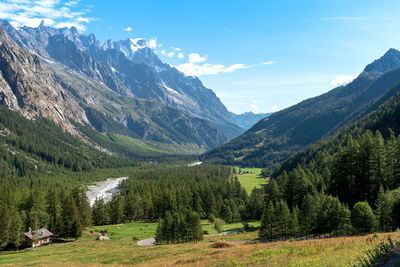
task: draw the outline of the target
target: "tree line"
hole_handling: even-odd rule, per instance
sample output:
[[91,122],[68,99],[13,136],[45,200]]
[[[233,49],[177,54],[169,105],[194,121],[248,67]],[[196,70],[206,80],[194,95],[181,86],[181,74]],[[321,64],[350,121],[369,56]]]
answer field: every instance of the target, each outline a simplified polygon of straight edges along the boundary
[[[400,227],[400,196],[397,189],[400,185],[400,137],[394,135],[394,131],[388,131],[389,135],[385,140],[378,130],[374,133],[368,130],[355,138],[351,135],[343,135],[344,141],[336,147],[336,151],[332,153],[333,145],[324,143],[318,144],[294,156],[287,162],[278,167],[272,175],[272,179],[266,189],[267,205],[264,210],[262,229],[260,235],[271,238],[284,237],[287,233],[285,229],[289,224],[289,236],[297,237],[297,229],[300,229],[301,236],[331,234],[345,234],[366,233],[374,231],[390,231]],[[282,226],[276,225],[276,221],[289,223]],[[293,227],[295,219],[299,221],[297,226]],[[293,167],[293,162],[297,162],[297,166]],[[264,225],[270,225],[269,229]],[[286,219],[281,220],[279,216]]]

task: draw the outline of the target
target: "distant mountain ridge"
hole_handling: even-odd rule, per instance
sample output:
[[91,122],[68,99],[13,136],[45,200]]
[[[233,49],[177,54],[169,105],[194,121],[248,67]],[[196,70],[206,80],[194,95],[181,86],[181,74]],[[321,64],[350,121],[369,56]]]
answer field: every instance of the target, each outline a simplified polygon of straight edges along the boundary
[[186,76],[174,68],[162,62],[149,46],[145,40],[139,38],[116,41],[109,40],[102,45],[93,34],[86,35],[80,34],[74,27],[70,28],[55,29],[41,24],[38,28],[24,27],[16,30],[6,21],[0,20],[0,24],[20,46],[49,60],[54,60],[74,70],[85,73],[89,77],[106,84],[109,88],[122,95],[150,99],[155,99],[170,107],[179,109],[191,116],[202,118],[207,120],[218,129],[231,138],[241,134],[244,130],[237,126],[231,115],[212,90],[205,88],[198,78]]
[[[134,62],[117,49],[103,49],[93,35],[80,35],[75,28],[53,29],[42,24],[37,28],[23,27],[17,31],[6,21],[0,21],[0,103],[32,120],[43,118],[51,120],[68,132],[100,150],[109,154],[127,150],[120,145],[130,138],[135,143],[137,139],[157,142],[171,145],[171,151],[203,151],[221,144],[244,130],[235,124],[230,114],[211,90],[204,87],[197,78],[187,77],[168,65],[161,62],[149,47],[139,47],[132,54],[134,60],[140,58],[148,64]],[[170,95],[178,94],[182,98],[177,106]],[[155,66],[150,64],[159,64],[169,72],[159,72]],[[137,155],[132,150],[124,155]],[[152,61],[141,54],[153,57]]]
[[[117,133],[136,138],[171,144],[186,145],[195,149],[205,149],[217,146],[245,131],[237,125],[230,114],[212,90],[205,88],[198,78],[186,76],[174,68],[162,62],[144,40],[139,38],[120,41],[108,41],[102,45],[93,34],[85,35],[79,34],[75,27],[58,29],[47,27],[42,23],[38,28],[24,27],[16,29],[5,20],[0,20],[0,26],[6,31],[1,31],[0,38],[6,40],[7,48],[2,51],[4,56],[10,53],[6,50],[11,50],[18,55],[3,62],[3,66],[11,66],[20,64],[28,58],[34,58],[51,79],[41,80],[41,74],[36,71],[31,72],[29,82],[17,73],[30,73],[21,68],[13,74],[21,78],[22,91],[32,90],[32,83],[41,84],[38,88],[47,88],[60,96],[51,103],[46,103],[47,99],[38,92],[37,100],[33,100],[29,94],[22,95],[15,90],[15,86],[10,79],[6,80],[9,90],[6,86],[0,90],[2,104],[32,119],[43,117],[52,120],[75,135],[82,135],[70,121],[71,120],[93,128],[101,133]],[[22,101],[32,101],[31,108],[26,105],[21,105]],[[5,69],[4,78],[10,72]],[[50,85],[42,85],[49,80]],[[53,107],[56,111],[50,114]],[[65,112],[61,109],[65,105]]]
[[241,114],[236,114],[232,112],[231,111],[232,116],[236,122],[239,126],[246,130],[250,128],[254,125],[259,121],[264,118],[272,114],[273,113],[254,113],[250,111],[251,112],[245,112]]
[[251,166],[266,166],[283,161],[293,153],[298,151],[306,146],[334,133],[346,124],[351,122],[365,115],[372,103],[381,97],[391,88],[400,81],[398,73],[400,64],[400,52],[394,49],[389,49],[381,58],[369,64],[359,76],[348,85],[338,87],[322,95],[305,100],[284,110],[275,113],[261,120],[244,134],[215,149],[204,154],[204,159],[212,159],[216,161]]

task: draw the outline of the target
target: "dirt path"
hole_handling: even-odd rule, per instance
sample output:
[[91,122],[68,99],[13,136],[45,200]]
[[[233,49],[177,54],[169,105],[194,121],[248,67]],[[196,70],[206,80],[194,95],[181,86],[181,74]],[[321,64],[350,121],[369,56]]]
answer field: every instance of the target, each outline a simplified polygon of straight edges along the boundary
[[[216,234],[206,235],[203,236],[205,237],[220,236],[232,234],[238,232],[244,231],[244,228],[237,228],[239,229],[235,229],[220,233]],[[155,239],[153,238],[149,238],[147,239],[141,240],[137,242],[137,245],[140,246],[155,246]],[[203,244],[212,243],[214,242],[209,242],[205,243],[197,243],[199,244]],[[243,241],[231,241],[234,242],[245,242]]]
[[112,197],[112,195],[118,192],[119,190],[119,186],[122,181],[128,178],[129,177],[121,177],[117,178],[110,178],[105,181],[97,182],[96,184],[88,186],[87,196],[89,200],[91,206],[93,206],[94,202],[95,202],[96,198],[102,199],[106,202],[110,201]]

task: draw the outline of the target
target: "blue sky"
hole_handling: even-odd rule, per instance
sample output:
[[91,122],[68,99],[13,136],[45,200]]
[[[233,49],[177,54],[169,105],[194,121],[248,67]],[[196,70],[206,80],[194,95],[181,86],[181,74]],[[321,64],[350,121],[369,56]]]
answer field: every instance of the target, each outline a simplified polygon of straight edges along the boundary
[[400,49],[400,0],[378,1],[374,0],[290,1],[258,1],[220,0],[184,1],[88,0],[74,1],[40,0],[36,1],[18,0],[0,0],[0,18],[10,19],[17,26],[24,25],[37,26],[41,19],[45,19],[46,24],[57,27],[75,25],[83,32],[88,33],[93,32],[100,41],[142,37],[157,44],[154,49],[162,60],[189,74],[198,75],[205,85],[214,90],[229,110],[239,113],[247,111],[260,112],[270,112],[285,108],[307,98],[321,94],[342,83],[348,82],[364,69],[365,65],[384,54],[390,47]]

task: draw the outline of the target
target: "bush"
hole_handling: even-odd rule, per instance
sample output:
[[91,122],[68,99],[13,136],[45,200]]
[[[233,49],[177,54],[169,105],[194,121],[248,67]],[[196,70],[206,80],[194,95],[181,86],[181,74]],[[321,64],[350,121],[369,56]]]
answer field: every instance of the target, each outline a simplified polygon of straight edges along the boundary
[[208,218],[208,220],[211,224],[215,222],[215,216],[211,214]]
[[376,219],[372,209],[367,202],[359,202],[355,204],[351,213],[351,220],[354,230],[355,228],[358,233],[368,233],[374,230],[375,228],[376,223]]
[[219,242],[212,243],[210,246],[213,248],[223,248],[232,247],[233,245],[232,243],[228,242],[219,241]]
[[219,233],[223,232],[222,231],[222,227],[224,223],[225,222],[221,219],[217,218],[217,220],[216,218],[213,224],[214,229]]
[[243,225],[244,230],[247,232],[253,232],[256,230],[256,226],[255,228],[254,226],[249,224],[248,222],[244,222]]

